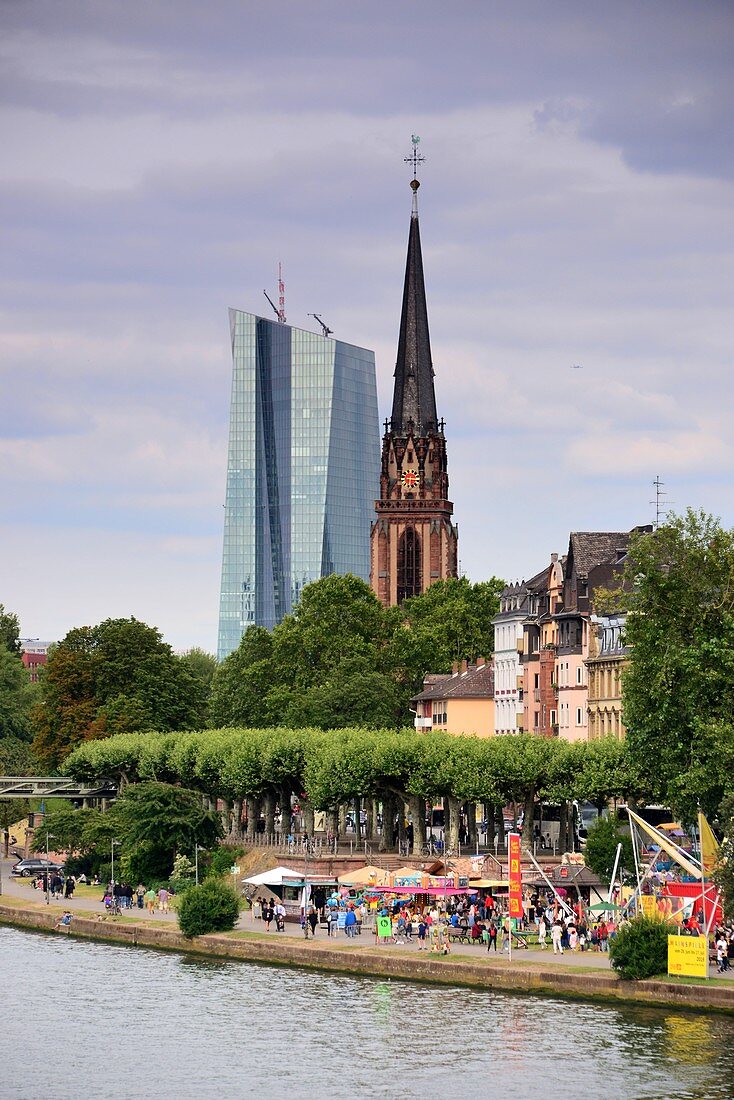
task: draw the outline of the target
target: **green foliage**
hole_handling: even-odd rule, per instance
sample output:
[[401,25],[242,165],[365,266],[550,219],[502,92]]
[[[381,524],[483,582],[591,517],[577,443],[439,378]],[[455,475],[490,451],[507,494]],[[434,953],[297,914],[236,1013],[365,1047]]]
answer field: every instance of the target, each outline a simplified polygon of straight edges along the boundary
[[208,725],[212,683],[217,666],[217,660],[215,656],[198,647],[194,647],[183,654],[179,659],[191,676],[194,682],[198,687],[198,703],[194,720],[192,724],[197,728],[202,728]]
[[630,665],[623,679],[624,712],[633,767],[650,779],[653,797],[671,806],[687,821],[694,820],[699,801],[705,812],[714,813],[724,795],[734,756],[734,734],[730,716],[734,711],[734,532],[723,529],[716,518],[690,510],[682,517],[675,517],[653,534],[638,536],[631,544],[625,575],[627,615],[626,637],[631,649]]
[[472,584],[466,577],[437,581],[421,595],[408,600],[399,608],[390,610],[394,625],[393,649],[396,667],[401,667],[416,687],[427,672],[441,673],[450,672],[454,662],[482,657],[490,657],[494,649],[494,628],[491,621],[499,609],[499,596],[505,582],[493,577],[489,581]]
[[34,714],[34,750],[45,767],[57,767],[79,743],[113,734],[186,728],[196,724],[204,712],[206,690],[202,681],[185,661],[175,656],[158,631],[135,619],[105,620],[97,626],[73,629],[51,652],[42,683],[42,702]]
[[216,878],[211,878],[199,886],[192,887],[185,892],[181,900],[178,912],[179,925],[184,935],[189,938],[215,932],[229,931],[236,925],[239,915],[239,900],[235,891],[228,885]]
[[230,867],[235,865],[238,858],[244,854],[244,850],[241,846],[223,845],[219,845],[210,853],[203,854],[208,857],[207,873],[213,876],[217,877],[228,874]]
[[717,885],[722,891],[722,903],[726,917],[730,920],[734,917],[734,794],[730,793],[723,799],[719,812],[719,827],[723,834],[717,865],[715,869],[714,876]]
[[630,835],[620,833],[614,820],[608,817],[599,817],[589,829],[585,851],[585,862],[602,881],[609,883],[613,873],[618,843],[622,844],[619,866],[619,873],[623,881],[634,871],[634,857]]
[[16,614],[6,611],[4,605],[0,603],[0,647],[5,646],[9,652],[19,656],[21,650],[19,620]]
[[180,852],[192,853],[197,840],[205,846],[212,845],[221,833],[221,822],[216,814],[203,809],[200,796],[196,792],[165,783],[148,781],[128,786],[115,806],[115,815],[119,824],[119,835],[125,849],[146,851],[150,860],[168,876],[172,869],[175,856]]
[[30,714],[38,693],[37,685],[31,683],[27,671],[24,667],[18,654],[5,646],[0,633],[0,739],[15,738],[27,741],[31,741],[29,725]]
[[667,972],[668,935],[676,931],[675,926],[664,920],[646,915],[640,915],[621,927],[609,947],[611,967],[617,971],[623,980],[644,980]]

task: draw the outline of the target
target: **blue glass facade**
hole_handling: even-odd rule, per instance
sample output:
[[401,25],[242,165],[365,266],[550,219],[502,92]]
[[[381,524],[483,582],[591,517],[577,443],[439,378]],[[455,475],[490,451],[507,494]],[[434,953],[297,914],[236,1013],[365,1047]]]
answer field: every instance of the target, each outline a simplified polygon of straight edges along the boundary
[[218,648],[220,661],[235,649],[250,624],[272,628],[293,608],[304,585],[331,573],[352,573],[369,582],[370,529],[379,482],[379,433],[374,352],[236,310],[230,310],[233,362]]

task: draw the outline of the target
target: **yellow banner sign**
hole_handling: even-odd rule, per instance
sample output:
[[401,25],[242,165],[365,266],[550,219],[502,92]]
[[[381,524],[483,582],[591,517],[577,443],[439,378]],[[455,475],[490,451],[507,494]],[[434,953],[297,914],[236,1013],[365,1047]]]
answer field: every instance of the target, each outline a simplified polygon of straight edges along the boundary
[[668,940],[668,975],[682,975],[708,978],[708,940],[706,936],[685,936],[669,935]]

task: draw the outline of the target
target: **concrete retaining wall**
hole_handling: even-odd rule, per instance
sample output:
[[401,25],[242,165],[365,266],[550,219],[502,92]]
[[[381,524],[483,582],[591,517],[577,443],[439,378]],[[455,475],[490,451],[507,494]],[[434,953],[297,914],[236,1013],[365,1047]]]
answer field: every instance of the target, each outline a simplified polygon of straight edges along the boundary
[[[386,954],[365,950],[334,949],[312,942],[289,942],[237,937],[233,934],[214,934],[190,940],[174,929],[134,923],[101,920],[75,915],[70,931],[61,928],[56,934],[211,956],[216,956],[268,964],[296,966],[345,973],[518,992],[561,996],[579,999],[654,1005],[687,1009],[734,1013],[734,985],[713,982],[706,985],[688,985],[657,979],[641,982],[622,982],[612,973],[551,969],[530,965],[512,966],[503,960],[458,962],[446,957]],[[25,908],[0,899],[0,923],[44,931],[53,931],[57,914]]]

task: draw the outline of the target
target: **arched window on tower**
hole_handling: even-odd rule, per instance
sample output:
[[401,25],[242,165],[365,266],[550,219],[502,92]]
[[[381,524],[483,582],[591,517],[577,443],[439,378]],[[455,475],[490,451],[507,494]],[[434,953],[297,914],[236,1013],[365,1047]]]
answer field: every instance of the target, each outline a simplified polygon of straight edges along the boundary
[[402,603],[405,599],[421,594],[422,588],[421,549],[420,540],[414,528],[408,527],[401,535],[398,547],[398,566],[397,589],[398,603]]

